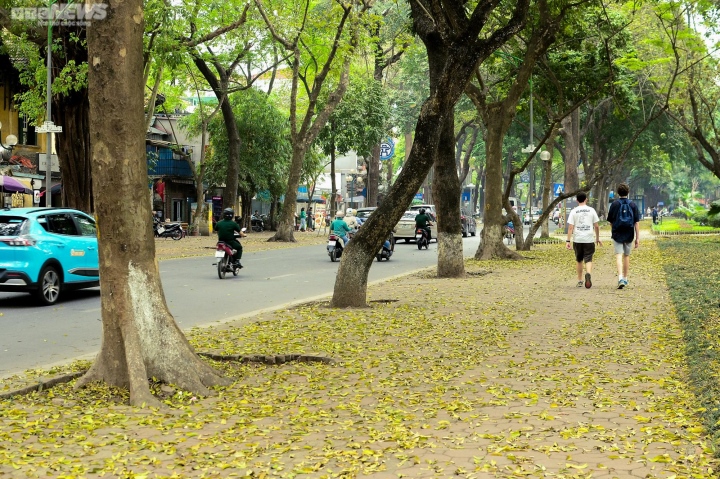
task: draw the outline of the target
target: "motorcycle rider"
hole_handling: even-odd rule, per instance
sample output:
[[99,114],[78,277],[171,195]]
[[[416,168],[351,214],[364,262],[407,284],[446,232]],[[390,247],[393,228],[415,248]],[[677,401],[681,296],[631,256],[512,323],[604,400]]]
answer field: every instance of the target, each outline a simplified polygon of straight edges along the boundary
[[350,229],[352,231],[356,230],[359,226],[355,215],[355,211],[351,208],[347,208],[345,212],[344,220]]
[[430,217],[426,214],[426,210],[424,208],[420,208],[418,216],[417,214],[415,218],[416,225],[416,229],[422,229],[426,235],[429,243],[431,239],[431,233],[430,226],[434,225],[430,222]]
[[343,247],[348,244],[349,240],[347,233],[351,231],[344,219],[345,214],[341,211],[337,211],[335,216],[336,218],[331,224],[330,228],[333,234],[334,234],[343,240]]
[[241,229],[239,225],[233,220],[234,216],[234,210],[231,208],[225,208],[222,214],[223,219],[217,222],[216,227],[215,226],[218,236],[218,241],[224,242],[232,247],[236,251],[233,257],[233,262],[236,267],[240,269],[244,267],[240,263],[243,249],[241,244],[236,238],[235,232],[239,232],[239,237],[245,237],[246,235]]

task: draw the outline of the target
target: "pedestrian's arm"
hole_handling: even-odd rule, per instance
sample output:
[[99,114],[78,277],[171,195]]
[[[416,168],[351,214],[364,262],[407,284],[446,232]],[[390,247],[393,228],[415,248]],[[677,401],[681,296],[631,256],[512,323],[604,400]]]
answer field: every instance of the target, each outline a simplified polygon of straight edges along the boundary
[[566,245],[567,249],[570,249],[571,247],[571,239],[573,234],[574,228],[574,224],[570,224],[568,227],[568,235],[566,241]]
[[635,248],[638,248],[639,244],[639,223],[637,222],[636,221],[634,225],[635,237]]
[[602,243],[600,239],[600,235],[599,224],[600,223],[596,222],[594,224],[594,229],[596,238],[596,242],[598,245],[602,245]]

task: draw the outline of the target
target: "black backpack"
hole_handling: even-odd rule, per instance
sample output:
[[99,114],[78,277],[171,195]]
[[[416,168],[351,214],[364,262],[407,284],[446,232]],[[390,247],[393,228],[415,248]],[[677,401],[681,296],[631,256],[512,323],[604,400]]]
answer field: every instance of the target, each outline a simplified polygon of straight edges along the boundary
[[634,216],[632,208],[628,199],[619,199],[620,207],[618,212],[613,223],[613,228],[620,228],[625,229],[634,227]]

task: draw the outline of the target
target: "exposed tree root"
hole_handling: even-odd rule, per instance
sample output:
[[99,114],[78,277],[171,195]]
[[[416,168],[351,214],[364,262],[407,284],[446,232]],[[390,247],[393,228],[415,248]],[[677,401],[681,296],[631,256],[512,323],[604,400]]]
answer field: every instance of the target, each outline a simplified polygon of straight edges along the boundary
[[318,362],[328,364],[336,364],[334,359],[322,356],[295,354],[273,355],[225,355],[208,352],[199,352],[197,355],[220,361],[237,361],[241,363],[260,363],[268,365],[280,365],[291,361],[306,362]]
[[48,389],[56,385],[67,383],[85,374],[87,370],[79,371],[65,374],[45,380],[40,379],[37,383],[18,389],[6,392],[0,394],[0,399],[8,399],[17,396],[21,396],[29,394],[33,392],[40,392],[46,389]]
[[507,260],[520,260],[525,259],[522,255],[505,247],[502,243],[499,247],[482,247],[476,254],[474,258],[476,260],[490,260],[494,259]]

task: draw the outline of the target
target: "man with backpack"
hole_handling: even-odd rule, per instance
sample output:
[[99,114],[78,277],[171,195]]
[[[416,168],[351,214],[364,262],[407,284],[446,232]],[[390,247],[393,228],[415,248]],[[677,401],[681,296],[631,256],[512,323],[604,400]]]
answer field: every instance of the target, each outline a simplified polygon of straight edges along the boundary
[[631,246],[634,240],[634,248],[639,248],[639,225],[638,223],[640,215],[637,205],[628,199],[629,187],[626,183],[622,183],[617,186],[617,191],[619,198],[613,202],[609,209],[607,219],[611,224],[612,238],[617,261],[618,275],[618,289],[622,289],[628,285],[629,261],[629,257],[631,253]]

